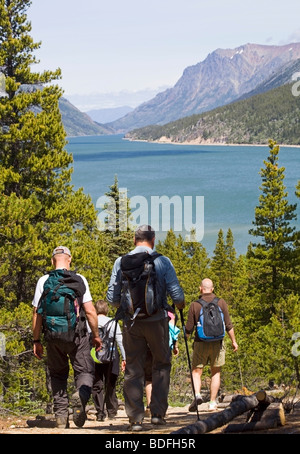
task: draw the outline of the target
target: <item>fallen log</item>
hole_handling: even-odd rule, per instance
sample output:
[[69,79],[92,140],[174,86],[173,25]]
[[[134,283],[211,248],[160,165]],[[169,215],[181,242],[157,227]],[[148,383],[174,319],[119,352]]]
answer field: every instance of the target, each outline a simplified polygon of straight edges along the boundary
[[225,428],[223,432],[226,433],[240,432],[262,430],[266,430],[274,428],[285,425],[285,414],[284,409],[282,403],[275,402],[272,403],[264,410],[260,416],[260,418],[258,414],[248,422],[239,424],[230,424]]
[[204,420],[201,420],[172,432],[172,434],[203,434],[211,431],[217,428],[226,425],[230,421],[236,417],[254,408],[259,404],[259,400],[257,399],[256,394],[249,396],[237,395],[226,409],[220,412],[214,414]]

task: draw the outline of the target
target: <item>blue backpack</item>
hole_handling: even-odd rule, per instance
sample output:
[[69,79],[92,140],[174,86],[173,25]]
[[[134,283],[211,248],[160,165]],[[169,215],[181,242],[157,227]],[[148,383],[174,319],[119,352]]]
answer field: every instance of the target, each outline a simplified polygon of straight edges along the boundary
[[205,302],[202,298],[198,300],[202,307],[201,307],[199,319],[197,323],[197,334],[199,338],[203,341],[213,341],[222,340],[225,335],[225,330],[224,315],[222,310],[218,304],[219,298],[215,298],[210,302]]

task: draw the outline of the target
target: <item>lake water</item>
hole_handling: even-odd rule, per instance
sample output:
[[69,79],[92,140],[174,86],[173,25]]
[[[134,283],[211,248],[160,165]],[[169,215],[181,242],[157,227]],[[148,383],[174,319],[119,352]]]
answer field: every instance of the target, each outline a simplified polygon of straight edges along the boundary
[[[85,193],[91,195],[93,202],[97,207],[97,200],[105,194],[114,182],[115,174],[118,178],[119,188],[126,188],[128,199],[141,203],[134,205],[133,214],[138,224],[145,219],[142,207],[148,206],[148,222],[156,224],[158,238],[163,239],[168,221],[167,210],[170,214],[169,226],[177,233],[186,234],[185,223],[189,214],[191,222],[196,224],[198,238],[202,231],[201,224],[203,220],[203,236],[201,242],[206,248],[209,254],[213,254],[219,230],[223,229],[225,237],[228,228],[232,229],[235,241],[234,245],[238,254],[245,254],[250,241],[256,239],[247,233],[254,219],[254,212],[260,193],[261,178],[258,171],[264,166],[263,161],[268,157],[269,149],[267,145],[263,147],[243,146],[208,146],[160,144],[124,140],[120,134],[110,136],[101,136],[69,138],[67,149],[73,154],[74,162],[73,183],[76,188],[83,187]],[[285,178],[284,183],[287,189],[289,203],[296,203],[295,187],[300,176],[300,148],[281,147],[279,154],[279,165],[285,167]],[[162,200],[163,195],[167,201],[176,201],[177,205],[167,204],[158,214],[155,203]],[[299,202],[297,212],[299,220]],[[180,214],[180,201],[182,209]]]

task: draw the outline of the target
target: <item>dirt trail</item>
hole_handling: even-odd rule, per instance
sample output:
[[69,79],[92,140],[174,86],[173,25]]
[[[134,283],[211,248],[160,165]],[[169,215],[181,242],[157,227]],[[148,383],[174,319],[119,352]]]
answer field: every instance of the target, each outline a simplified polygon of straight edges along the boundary
[[[94,414],[89,414],[86,422],[83,428],[77,428],[71,419],[69,429],[61,429],[55,428],[53,419],[37,419],[34,417],[18,417],[0,418],[0,434],[67,434],[72,435],[76,434],[123,435],[134,434],[132,435],[145,434],[152,435],[165,434],[169,434],[183,427],[196,422],[197,418],[197,414],[188,412],[188,406],[184,407],[169,407],[166,418],[167,424],[163,426],[155,426],[151,424],[151,419],[146,417],[143,424],[144,430],[138,433],[128,430],[129,425],[127,417],[123,409],[119,410],[116,418],[111,420],[107,419],[103,422],[96,421]],[[286,415],[286,425],[265,431],[250,432],[255,433],[272,434],[300,434],[300,405],[297,405],[292,413]],[[200,419],[205,419],[213,413],[207,411],[205,404],[202,404],[199,408]],[[233,422],[246,422],[246,414],[236,417]],[[224,426],[209,433],[218,434],[223,434]],[[223,411],[222,407],[217,411]]]

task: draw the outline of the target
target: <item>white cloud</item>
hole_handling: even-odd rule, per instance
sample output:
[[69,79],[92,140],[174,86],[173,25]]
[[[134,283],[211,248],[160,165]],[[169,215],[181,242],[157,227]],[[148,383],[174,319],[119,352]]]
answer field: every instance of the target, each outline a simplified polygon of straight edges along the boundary
[[281,45],[288,44],[294,42],[300,42],[300,28],[298,28],[298,29],[294,31],[289,35],[287,39],[280,42],[279,44],[283,44]]

